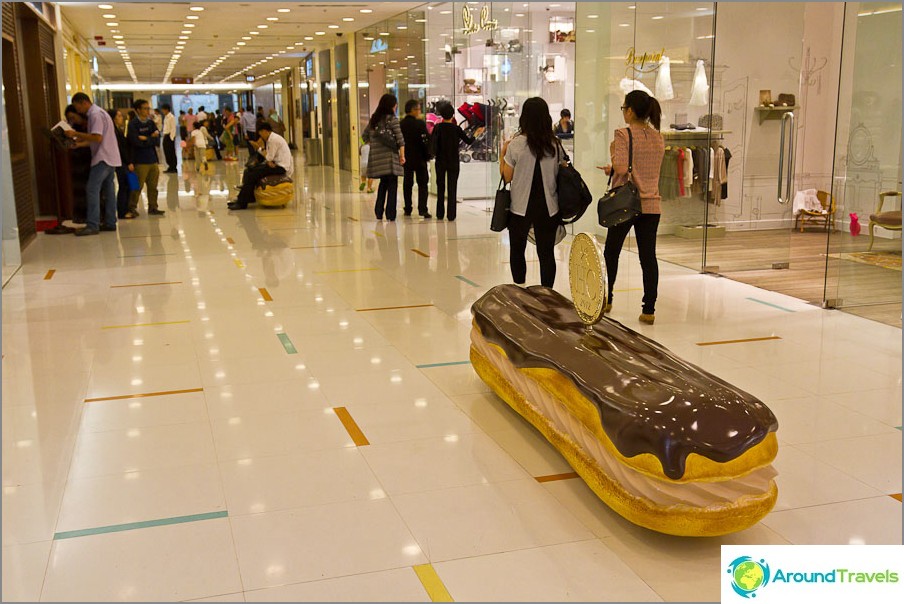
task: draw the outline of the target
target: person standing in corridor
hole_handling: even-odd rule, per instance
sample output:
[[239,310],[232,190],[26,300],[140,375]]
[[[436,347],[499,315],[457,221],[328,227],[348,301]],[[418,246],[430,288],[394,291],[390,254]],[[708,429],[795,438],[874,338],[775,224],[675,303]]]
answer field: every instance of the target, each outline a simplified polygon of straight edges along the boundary
[[158,209],[158,192],[159,170],[157,154],[157,143],[160,139],[160,133],[149,115],[150,109],[148,102],[143,99],[138,99],[133,105],[136,115],[129,124],[127,130],[127,137],[130,145],[134,167],[134,171],[138,178],[139,188],[131,192],[130,205],[129,210],[125,217],[130,219],[139,216],[138,208],[142,188],[147,186],[148,210],[148,215],[163,215],[165,211]]
[[429,137],[425,123],[421,118],[421,107],[418,101],[413,99],[406,102],[405,109],[406,116],[400,121],[400,127],[405,141],[406,161],[404,168],[403,191],[404,209],[404,216],[411,216],[413,209],[413,202],[412,198],[414,182],[416,177],[418,192],[418,214],[425,219],[431,218],[427,207],[428,195],[428,162],[430,158],[427,142]]
[[364,141],[370,143],[367,174],[369,178],[380,178],[375,205],[375,217],[380,221],[384,216],[390,221],[395,221],[397,213],[397,199],[398,177],[403,175],[403,167],[406,161],[405,152],[405,142],[396,113],[398,102],[393,94],[386,94],[381,97],[376,110],[373,114],[363,135]]
[[162,104],[161,109],[164,116],[163,121],[163,149],[167,167],[166,173],[177,173],[177,158],[175,148],[175,143],[177,132],[176,119],[169,104]]

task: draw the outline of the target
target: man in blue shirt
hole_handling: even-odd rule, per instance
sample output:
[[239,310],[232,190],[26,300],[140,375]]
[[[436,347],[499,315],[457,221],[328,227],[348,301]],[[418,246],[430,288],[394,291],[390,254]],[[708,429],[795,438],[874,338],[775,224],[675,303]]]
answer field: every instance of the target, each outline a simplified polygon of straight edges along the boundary
[[[117,218],[115,181],[115,168],[122,165],[113,121],[107,112],[93,103],[87,94],[80,92],[72,96],[72,104],[78,113],[87,117],[88,125],[88,132],[84,133],[68,130],[64,133],[70,138],[89,142],[91,153],[91,167],[86,188],[87,213],[86,226],[76,231],[76,236],[97,235],[99,231],[116,231]],[[100,224],[100,194],[102,188],[105,196],[104,223]]]
[[149,103],[143,99],[138,99],[133,104],[133,108],[136,112],[136,117],[131,120],[128,126],[127,135],[132,153],[132,161],[139,183],[138,189],[131,192],[129,212],[124,217],[128,219],[137,217],[139,213],[138,208],[142,188],[147,184],[148,209],[148,215],[163,215],[165,211],[158,209],[158,189],[159,171],[157,151],[157,146],[160,139],[160,133],[155,123],[150,117],[150,110]]

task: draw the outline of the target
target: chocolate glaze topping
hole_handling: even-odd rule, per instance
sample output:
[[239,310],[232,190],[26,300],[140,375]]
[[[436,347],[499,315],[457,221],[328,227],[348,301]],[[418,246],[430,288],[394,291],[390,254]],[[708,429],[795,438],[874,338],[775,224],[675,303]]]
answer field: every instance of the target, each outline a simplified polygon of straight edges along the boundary
[[605,317],[590,330],[580,321],[570,301],[554,290],[539,286],[523,289],[512,284],[494,287],[471,307],[476,323],[485,338],[503,349],[512,363],[519,368],[552,368],[567,376],[583,394],[599,408],[603,428],[621,454],[628,458],[643,453],[653,453],[660,461],[666,477],[678,479],[684,475],[687,456],[692,452],[722,463],[735,459],[777,429],[777,419],[761,401],[697,367],[678,358],[661,345]]

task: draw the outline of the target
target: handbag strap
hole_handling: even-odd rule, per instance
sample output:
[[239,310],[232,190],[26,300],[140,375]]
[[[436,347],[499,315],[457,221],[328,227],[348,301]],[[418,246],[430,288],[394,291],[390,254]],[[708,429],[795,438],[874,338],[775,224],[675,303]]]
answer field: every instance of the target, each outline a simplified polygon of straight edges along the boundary
[[505,183],[504,178],[501,174],[500,176],[500,182],[498,188],[497,186],[497,191],[506,190],[508,183]]
[[558,150],[561,150],[562,154],[566,163],[571,163],[571,160],[569,156],[562,145],[560,140],[556,137],[557,147],[558,147],[557,152],[557,159],[558,157]]
[[630,127],[626,128],[628,136],[629,142],[628,172],[628,176],[630,180],[632,174],[633,168],[633,136]]

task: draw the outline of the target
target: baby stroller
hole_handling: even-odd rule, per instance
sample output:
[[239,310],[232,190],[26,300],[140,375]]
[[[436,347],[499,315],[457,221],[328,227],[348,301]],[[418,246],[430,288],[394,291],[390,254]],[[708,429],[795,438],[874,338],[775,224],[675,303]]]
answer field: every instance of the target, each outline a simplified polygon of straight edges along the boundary
[[[466,122],[459,124],[469,137],[475,138],[474,142],[468,145],[462,141],[460,147],[460,162],[467,163],[471,161],[498,161],[498,154],[495,150],[494,143],[493,129],[488,126],[493,108],[489,105],[478,103],[464,103],[458,108],[458,112],[466,118]],[[484,131],[477,136],[477,132],[484,127]]]

